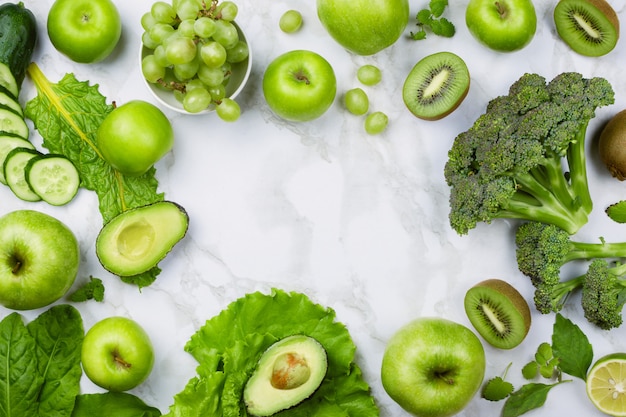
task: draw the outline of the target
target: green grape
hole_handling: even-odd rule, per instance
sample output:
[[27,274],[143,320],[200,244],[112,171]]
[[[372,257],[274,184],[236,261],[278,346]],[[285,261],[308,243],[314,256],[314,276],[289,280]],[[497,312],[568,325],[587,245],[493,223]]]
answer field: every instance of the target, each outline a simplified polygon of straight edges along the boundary
[[216,20],[216,30],[213,36],[213,40],[221,44],[225,49],[229,49],[235,46],[239,39],[239,35],[236,28],[232,23],[222,20]]
[[200,55],[203,61],[207,66],[215,68],[220,67],[226,62],[227,54],[226,50],[220,43],[213,41],[209,41],[202,45],[200,49]]
[[279,27],[283,32],[288,33],[292,33],[297,32],[300,28],[303,22],[302,16],[300,12],[296,10],[287,10],[281,17],[279,21]]
[[210,93],[204,88],[193,88],[192,90],[188,90],[183,99],[182,103],[185,110],[191,113],[197,113],[207,109],[211,103],[212,99]]
[[216,29],[216,24],[214,20],[206,16],[202,16],[195,21],[194,26],[194,30],[197,36],[201,38],[209,38],[215,33]]
[[176,5],[175,9],[178,16],[181,20],[185,20],[190,19],[194,20],[198,17],[199,9],[198,3],[194,0],[179,0]]
[[388,116],[382,112],[378,111],[370,114],[366,117],[364,125],[366,133],[373,135],[378,134],[384,131],[388,124]]
[[197,88],[201,88],[206,89],[206,87],[204,83],[198,78],[194,78],[185,83],[185,91],[188,92],[192,90]]
[[142,35],[142,43],[146,48],[151,49],[155,49],[159,44],[159,43],[153,40],[149,32],[144,32]]
[[149,31],[157,22],[155,18],[153,16],[151,12],[147,12],[142,15],[141,19],[141,23],[142,27],[145,31]]
[[158,1],[153,3],[151,7],[151,13],[154,18],[157,22],[170,24],[173,23],[176,17],[176,13],[172,5],[163,1]]
[[382,75],[380,69],[373,65],[368,64],[360,67],[357,71],[357,77],[359,81],[363,84],[368,86],[372,86],[380,82],[382,78]]
[[177,29],[180,36],[192,38],[196,35],[194,27],[195,21],[196,20],[190,19],[185,19],[187,20],[182,20],[179,24],[178,29]]
[[156,43],[160,44],[165,42],[169,37],[173,35],[177,31],[171,25],[163,23],[157,23],[153,25],[149,32],[151,37]]
[[195,77],[199,68],[199,60],[192,60],[191,62],[178,64],[173,66],[174,73],[177,79],[181,81],[191,80]]
[[161,66],[157,61],[154,54],[150,54],[145,56],[142,60],[141,67],[142,73],[146,80],[151,83],[156,83],[160,79],[162,79],[165,75],[165,67]]
[[161,44],[154,48],[153,53],[156,61],[159,65],[163,67],[167,67],[171,65],[171,64],[167,58],[166,54],[166,50],[165,46]]
[[224,1],[218,5],[217,10],[219,19],[226,21],[231,22],[235,19],[238,13],[238,7],[234,2],[226,0],[228,1]]
[[225,97],[225,86],[222,84],[219,85],[210,87],[209,86],[208,90],[212,97],[213,101],[218,102],[222,101]]
[[344,103],[347,110],[351,113],[355,115],[363,115],[368,112],[369,106],[369,99],[367,95],[363,89],[359,88],[355,88],[348,90],[345,94],[344,99]]
[[238,63],[244,61],[248,57],[249,53],[248,45],[244,42],[240,40],[235,46],[227,50],[226,49],[227,54],[226,61],[230,63]]
[[221,67],[219,68],[215,68],[202,64],[199,67],[197,75],[200,80],[208,86],[213,87],[222,84],[224,81],[224,73]]
[[197,49],[195,44],[191,38],[177,36],[176,38],[169,41],[166,45],[166,56],[168,61],[175,65],[183,64],[191,62],[196,56]]
[[224,98],[216,107],[216,112],[219,117],[223,120],[227,122],[234,122],[240,117],[241,111],[240,107],[236,101],[232,99],[228,98]]

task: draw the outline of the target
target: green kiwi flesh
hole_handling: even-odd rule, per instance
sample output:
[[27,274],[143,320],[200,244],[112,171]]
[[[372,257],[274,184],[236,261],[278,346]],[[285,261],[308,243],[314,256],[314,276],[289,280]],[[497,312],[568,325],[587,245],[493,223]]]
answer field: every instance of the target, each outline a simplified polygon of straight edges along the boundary
[[602,130],[599,137],[598,146],[599,154],[601,159],[613,177],[621,181],[626,180],[626,110],[622,110],[612,117]]
[[497,348],[504,349],[511,349],[519,345],[525,338],[529,330],[531,322],[531,315],[529,306],[521,294],[511,285],[501,279],[488,279],[477,284],[468,290],[464,299],[464,305],[467,316],[476,330],[488,343]]
[[403,100],[407,107],[416,117],[426,120],[438,120],[448,115],[458,107],[469,92],[470,76],[466,63],[457,55],[450,52],[439,52],[427,56],[417,62],[408,75],[403,86]]
[[619,20],[615,11],[606,0],[560,0],[554,10],[554,20],[557,32],[561,39],[580,55],[595,57],[604,55],[614,49],[619,37]]

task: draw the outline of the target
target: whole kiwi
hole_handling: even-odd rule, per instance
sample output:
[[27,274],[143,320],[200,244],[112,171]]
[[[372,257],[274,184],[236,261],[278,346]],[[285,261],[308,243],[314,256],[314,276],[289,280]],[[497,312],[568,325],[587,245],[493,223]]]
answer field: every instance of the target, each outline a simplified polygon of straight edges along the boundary
[[612,176],[622,181],[626,178],[626,110],[623,110],[612,117],[603,129],[600,135],[598,145],[599,154],[601,159],[608,169]]

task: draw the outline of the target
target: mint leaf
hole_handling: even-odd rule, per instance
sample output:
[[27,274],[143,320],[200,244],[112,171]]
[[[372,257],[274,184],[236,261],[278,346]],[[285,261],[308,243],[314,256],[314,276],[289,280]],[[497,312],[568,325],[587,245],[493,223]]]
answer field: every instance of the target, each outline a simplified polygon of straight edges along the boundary
[[451,22],[444,18],[440,18],[439,20],[435,21],[431,24],[431,28],[434,34],[439,36],[446,37],[452,37],[455,33],[455,26]]
[[482,397],[489,401],[499,401],[504,399],[510,395],[513,392],[514,388],[510,382],[506,381],[501,377],[497,376],[487,381],[482,391]]
[[452,37],[455,33],[455,26],[448,19],[441,17],[448,5],[448,0],[431,0],[428,8],[425,8],[419,11],[416,16],[418,31],[410,33],[411,38],[415,40],[422,40],[426,38],[428,29],[435,35],[446,37]]
[[103,415],[103,410],[106,410],[106,415],[118,417],[157,417],[161,416],[161,412],[156,408],[148,405],[142,400],[133,394],[121,392],[108,392],[96,394],[85,394],[77,396],[73,413],[70,415],[73,417],[90,417]]
[[605,212],[609,218],[618,223],[626,223],[626,200],[622,200],[613,204],[612,204],[605,209]]
[[434,17],[441,17],[445,9],[448,5],[448,1],[446,0],[431,0],[429,4],[430,9]]
[[431,23],[432,19],[432,15],[431,11],[427,9],[422,9],[424,10],[419,11],[416,16],[416,20],[422,25],[428,25]]
[[557,313],[553,328],[552,343],[552,349],[555,357],[559,357],[559,367],[562,372],[586,381],[587,372],[593,360],[593,349],[587,337],[578,326],[568,319]]
[[534,409],[541,407],[545,403],[548,394],[551,389],[563,382],[558,382],[553,384],[533,383],[526,384],[509,396],[504,405],[502,412],[502,417],[516,417]]
[[90,276],[90,280],[84,284],[75,291],[69,296],[69,300],[73,302],[82,302],[90,300],[94,300],[101,303],[104,299],[105,288],[103,284],[101,279]]

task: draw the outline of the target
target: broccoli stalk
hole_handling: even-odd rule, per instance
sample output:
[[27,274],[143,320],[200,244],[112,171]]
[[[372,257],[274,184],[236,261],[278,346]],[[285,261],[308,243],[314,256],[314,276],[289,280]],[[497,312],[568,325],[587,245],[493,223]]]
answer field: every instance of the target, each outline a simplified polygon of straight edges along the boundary
[[510,87],[508,95],[498,97],[490,101],[486,110],[469,129],[456,137],[450,150],[444,171],[446,182],[451,187],[449,220],[452,227],[459,234],[465,234],[480,222],[490,223],[494,219],[502,218],[528,220],[556,225],[570,234],[574,234],[587,222],[592,206],[587,177],[585,150],[585,139],[588,126],[597,108],[614,103],[614,91],[606,79],[598,77],[587,79],[575,72],[561,73],[547,84],[544,78],[536,74],[525,74]]

